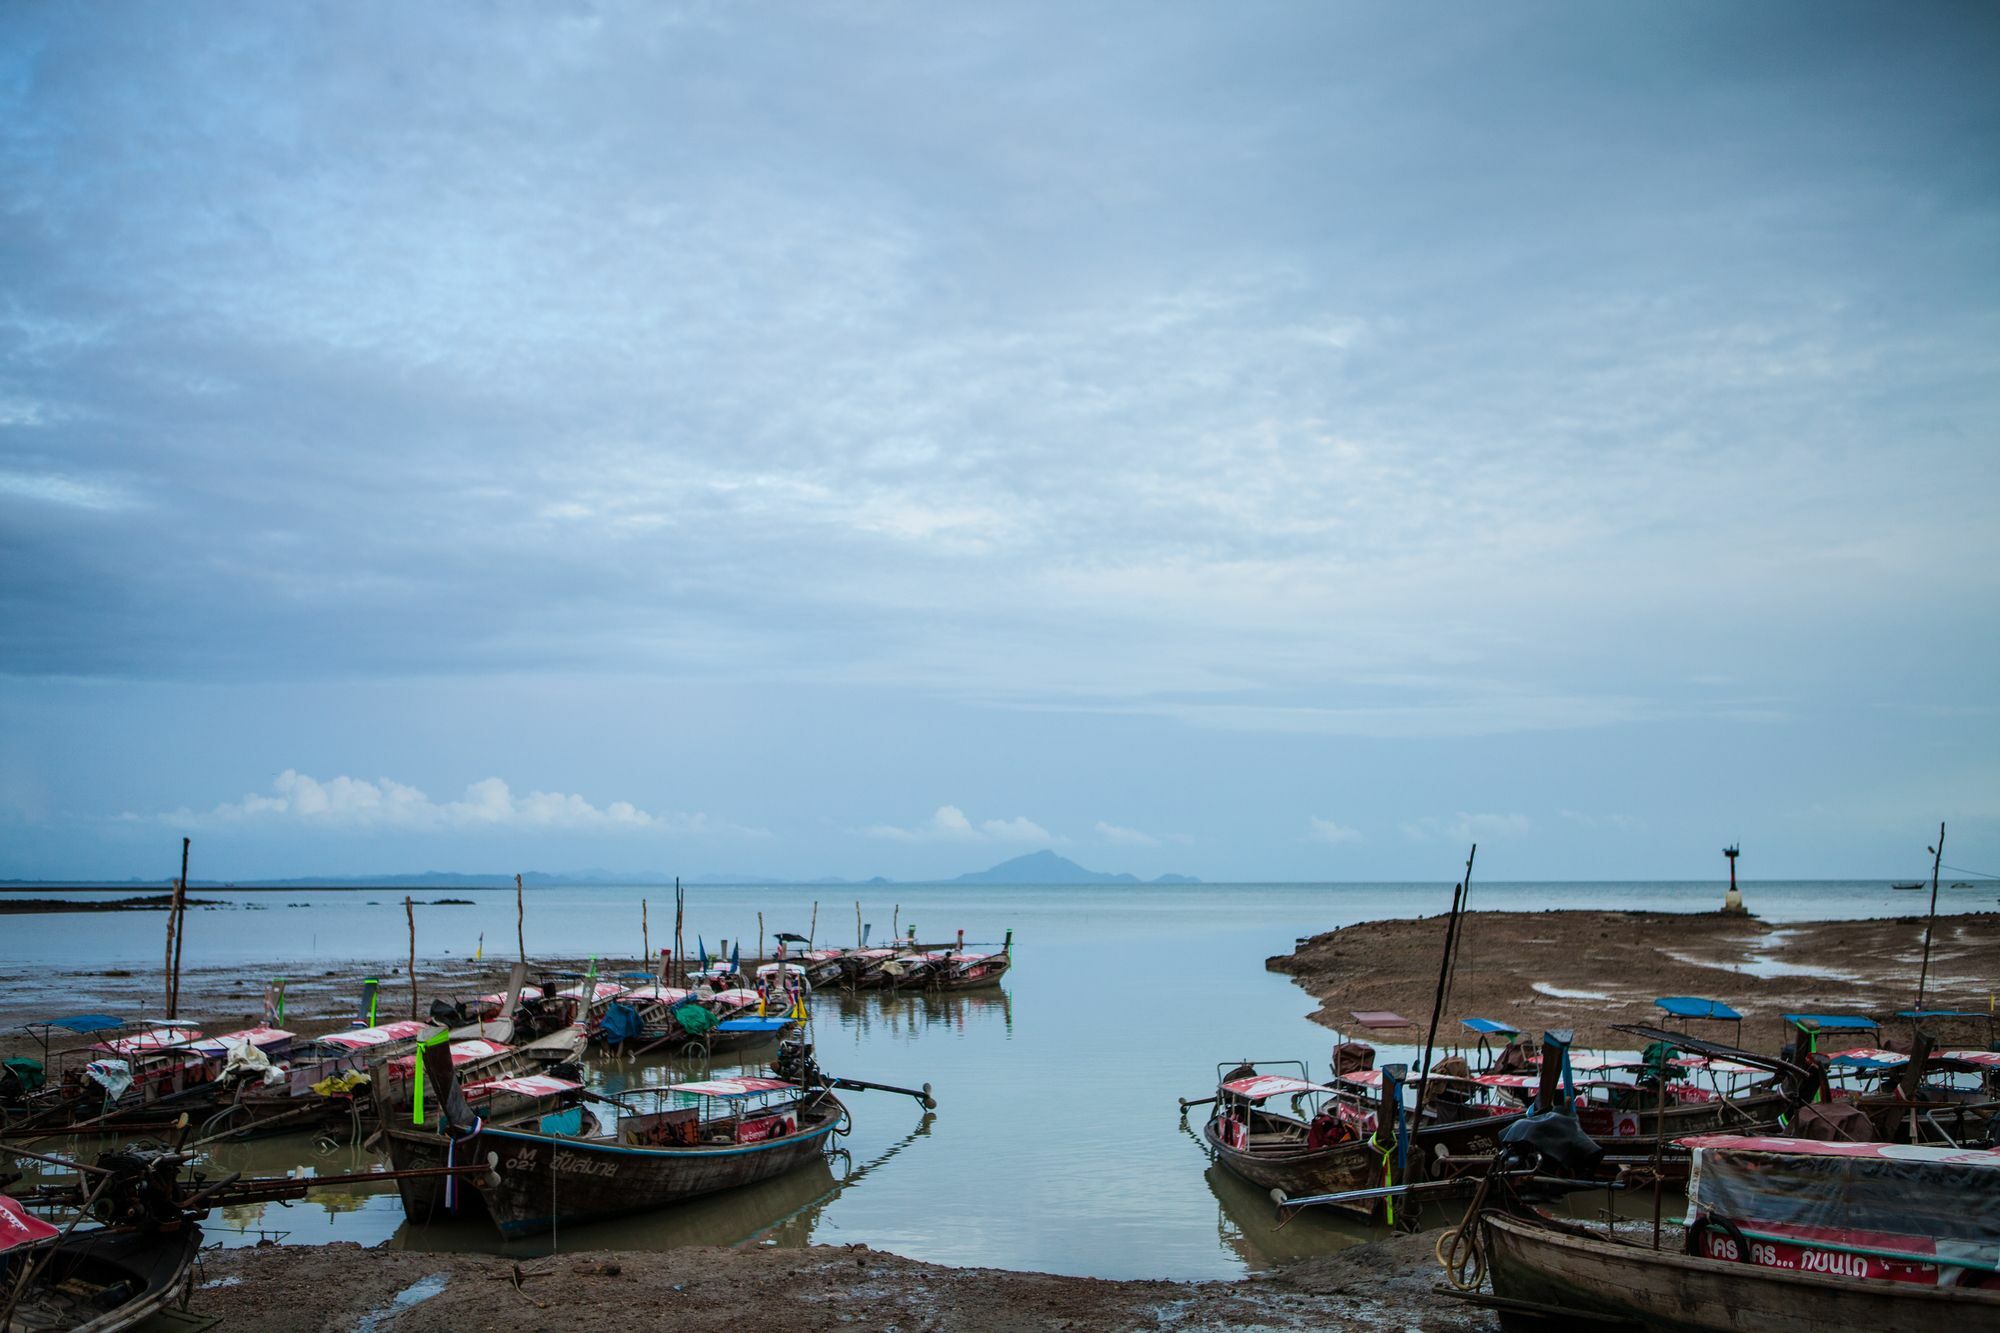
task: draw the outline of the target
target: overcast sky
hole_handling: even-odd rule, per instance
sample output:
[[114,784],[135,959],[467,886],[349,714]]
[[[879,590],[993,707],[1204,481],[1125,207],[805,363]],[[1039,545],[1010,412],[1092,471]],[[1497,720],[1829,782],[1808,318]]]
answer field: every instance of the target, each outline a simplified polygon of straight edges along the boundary
[[1475,837],[1492,878],[1720,876],[1722,843],[1742,839],[1746,875],[1916,875],[1940,818],[1953,821],[1947,862],[2000,871],[2000,13],[1989,4],[1275,5],[14,5],[0,21],[0,876],[167,875],[188,832],[198,874],[226,877],[452,868],[937,876],[1048,846],[1095,868],[1279,879],[1448,878]]

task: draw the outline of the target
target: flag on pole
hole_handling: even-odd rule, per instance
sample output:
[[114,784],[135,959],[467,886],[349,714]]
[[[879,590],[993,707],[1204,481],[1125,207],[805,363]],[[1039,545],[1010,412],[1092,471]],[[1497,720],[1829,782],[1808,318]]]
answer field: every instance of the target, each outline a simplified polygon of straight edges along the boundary
[[705,943],[698,934],[698,949],[700,965],[703,970],[706,970],[709,965],[709,957],[706,951]]
[[730,970],[735,973],[740,973],[740,942],[733,946],[730,966]]

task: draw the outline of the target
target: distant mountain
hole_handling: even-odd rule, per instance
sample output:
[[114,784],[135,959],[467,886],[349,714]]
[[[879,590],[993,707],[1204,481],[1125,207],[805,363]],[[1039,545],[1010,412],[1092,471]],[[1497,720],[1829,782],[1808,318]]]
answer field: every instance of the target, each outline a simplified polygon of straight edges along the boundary
[[1039,885],[1137,884],[1193,884],[1201,881],[1191,876],[1163,875],[1151,881],[1145,881],[1130,873],[1110,873],[1091,871],[1049,849],[1011,859],[983,871],[962,874],[947,882],[958,884]]

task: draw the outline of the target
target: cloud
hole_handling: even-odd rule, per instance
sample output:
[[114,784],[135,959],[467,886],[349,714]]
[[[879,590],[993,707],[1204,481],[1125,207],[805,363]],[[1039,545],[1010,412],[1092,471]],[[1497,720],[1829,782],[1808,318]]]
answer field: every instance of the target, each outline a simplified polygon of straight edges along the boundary
[[1402,832],[1411,839],[1421,841],[1439,840],[1465,842],[1526,836],[1532,825],[1527,816],[1516,813],[1460,813],[1450,816],[1429,816],[1405,822],[1401,826]]
[[1636,817],[1618,813],[1610,813],[1594,815],[1569,809],[1558,810],[1559,817],[1566,821],[1588,828],[1606,828],[1622,832],[1641,831],[1645,826],[1644,821]]
[[942,841],[1040,843],[1062,843],[1068,841],[1023,816],[1006,819],[988,819],[975,825],[960,808],[953,805],[942,805],[928,820],[912,828],[878,823],[862,830],[867,836],[902,842]]
[[288,768],[273,781],[271,794],[251,793],[238,802],[220,804],[205,813],[184,809],[154,817],[175,825],[218,826],[265,823],[334,829],[451,832],[482,829],[640,831],[679,835],[770,836],[766,830],[739,826],[702,813],[651,813],[622,800],[599,807],[580,795],[537,790],[517,796],[503,779],[491,777],[470,784],[459,800],[436,802],[420,789],[385,777],[372,781],[342,775],[324,781]]
[[1105,841],[1122,845],[1153,847],[1159,845],[1160,839],[1139,829],[1116,825],[1100,820],[1094,824],[1094,831]]
[[1362,840],[1364,835],[1358,830],[1333,821],[1314,816],[1309,816],[1309,830],[1306,836],[1308,840],[1337,844]]

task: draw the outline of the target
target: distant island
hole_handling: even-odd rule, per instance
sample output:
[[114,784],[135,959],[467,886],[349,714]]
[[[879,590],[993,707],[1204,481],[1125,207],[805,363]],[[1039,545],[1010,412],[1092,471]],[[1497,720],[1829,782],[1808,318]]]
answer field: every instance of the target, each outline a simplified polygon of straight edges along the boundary
[[[1093,871],[1047,849],[1007,860],[988,869],[961,874],[951,879],[898,881],[879,876],[866,879],[831,878],[789,879],[742,874],[708,874],[683,878],[682,884],[705,886],[880,886],[894,883],[1045,886],[1119,884],[1189,885],[1203,882],[1195,876],[1164,874],[1148,880],[1132,874]],[[395,875],[359,876],[309,876],[227,882],[190,877],[190,889],[326,889],[513,888],[513,875],[428,871]],[[525,886],[543,888],[606,886],[661,886],[674,884],[674,876],[653,872],[618,873],[601,869],[564,874],[530,871],[520,876]],[[0,892],[36,888],[108,889],[158,885],[160,879],[117,881],[0,880]]]
[[1199,878],[1175,874],[1164,874],[1147,881],[1130,873],[1109,873],[1092,871],[1050,850],[1043,850],[1007,860],[986,870],[962,874],[947,882],[958,884],[1032,885],[1154,884],[1158,885],[1199,884]]

